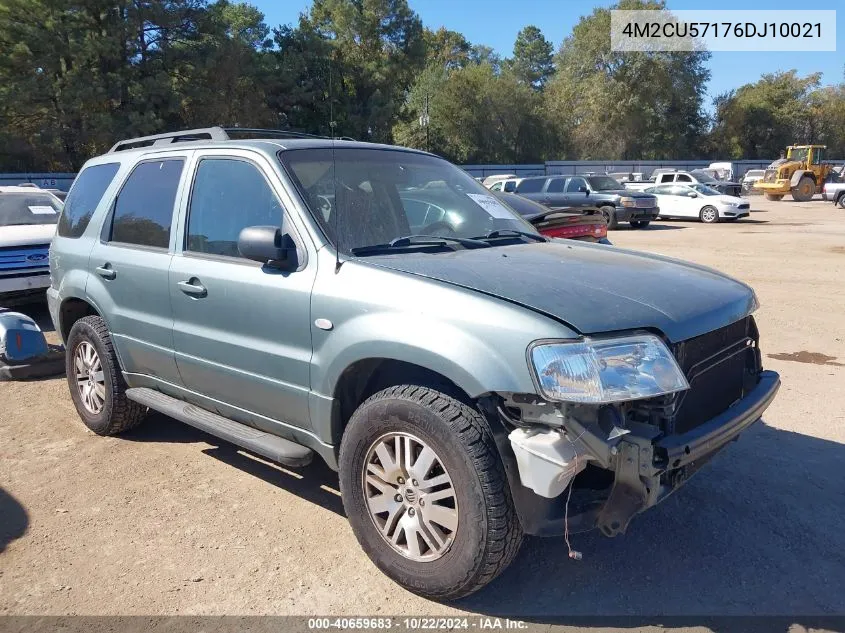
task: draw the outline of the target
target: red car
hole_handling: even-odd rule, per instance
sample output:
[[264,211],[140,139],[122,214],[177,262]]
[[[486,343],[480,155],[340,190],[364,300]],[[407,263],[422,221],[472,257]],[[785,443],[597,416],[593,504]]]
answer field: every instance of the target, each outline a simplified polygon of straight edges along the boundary
[[539,203],[512,193],[492,192],[500,199],[534,225],[537,230],[544,236],[557,238],[565,238],[610,244],[607,238],[607,226],[606,222],[598,209],[580,208],[571,211],[553,210]]

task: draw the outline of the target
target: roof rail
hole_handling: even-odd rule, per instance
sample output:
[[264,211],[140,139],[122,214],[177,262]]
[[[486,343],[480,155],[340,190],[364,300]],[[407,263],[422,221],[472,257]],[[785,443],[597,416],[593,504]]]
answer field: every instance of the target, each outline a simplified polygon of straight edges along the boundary
[[[231,140],[236,137],[271,138],[301,138],[330,139],[331,137],[317,135],[287,130],[252,128],[226,127],[215,126],[213,127],[193,129],[121,140],[111,147],[109,153],[142,147],[168,145],[174,143],[206,140],[217,141]],[[337,140],[355,140],[348,137],[338,137]]]

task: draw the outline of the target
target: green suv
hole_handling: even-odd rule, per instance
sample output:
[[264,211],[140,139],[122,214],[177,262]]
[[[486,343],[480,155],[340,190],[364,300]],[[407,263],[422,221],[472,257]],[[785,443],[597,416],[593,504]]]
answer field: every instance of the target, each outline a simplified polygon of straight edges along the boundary
[[316,454],[338,472],[344,506],[356,537],[375,565],[401,585],[426,597],[443,600],[469,595],[497,576],[517,554],[524,534],[553,535],[597,528],[609,537],[624,532],[633,517],[675,491],[711,456],[761,417],[779,387],[778,374],[763,370],[753,313],[758,303],[750,287],[707,268],[603,245],[547,239],[466,173],[434,155],[402,148],[265,131],[209,128],[123,141],[85,164],[68,195],[50,251],[51,283],[48,293],[51,316],[67,347],[67,376],[73,403],[86,426],[99,435],[113,435],[139,424],[151,408],[289,467],[305,466]]

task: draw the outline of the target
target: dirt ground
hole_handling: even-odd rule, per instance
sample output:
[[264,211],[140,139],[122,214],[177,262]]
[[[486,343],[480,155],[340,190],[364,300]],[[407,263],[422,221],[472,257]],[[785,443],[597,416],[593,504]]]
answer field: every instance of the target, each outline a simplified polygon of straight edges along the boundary
[[714,614],[807,616],[845,613],[845,325],[845,213],[828,203],[767,202],[754,198],[751,219],[712,226],[686,222],[660,222],[644,230],[617,230],[610,235],[616,245],[687,259],[718,268],[754,286],[762,305],[757,315],[765,366],[781,373],[784,387],[764,419],[718,456],[680,492],[633,522],[627,535],[611,540],[594,533],[573,536],[573,546],[584,553],[581,562],[569,559],[562,539],[530,539],[515,564],[489,587],[468,599],[449,605],[433,603],[406,592],[379,573],[360,550],[343,515],[336,476],[320,463],[296,473],[260,460],[158,414],[123,438],[100,438],[87,431],[75,413],[64,378],[0,385],[0,614],[472,614],[514,616],[541,623],[552,616],[639,615],[659,624],[661,616],[692,615],[692,626]]

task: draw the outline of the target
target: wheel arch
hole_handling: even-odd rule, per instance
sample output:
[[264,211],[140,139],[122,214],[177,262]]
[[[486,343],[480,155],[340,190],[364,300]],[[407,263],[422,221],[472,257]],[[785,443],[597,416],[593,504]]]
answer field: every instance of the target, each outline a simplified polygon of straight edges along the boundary
[[474,407],[474,399],[449,376],[419,364],[393,358],[379,357],[361,358],[347,366],[341,373],[337,381],[332,395],[331,424],[331,443],[338,449],[346,427],[354,411],[370,396],[389,387],[405,384],[415,384],[436,389]]
[[73,325],[80,319],[86,316],[102,316],[93,304],[86,300],[75,296],[71,296],[63,299],[59,307],[58,313],[60,334],[63,341],[67,341],[68,336]]

